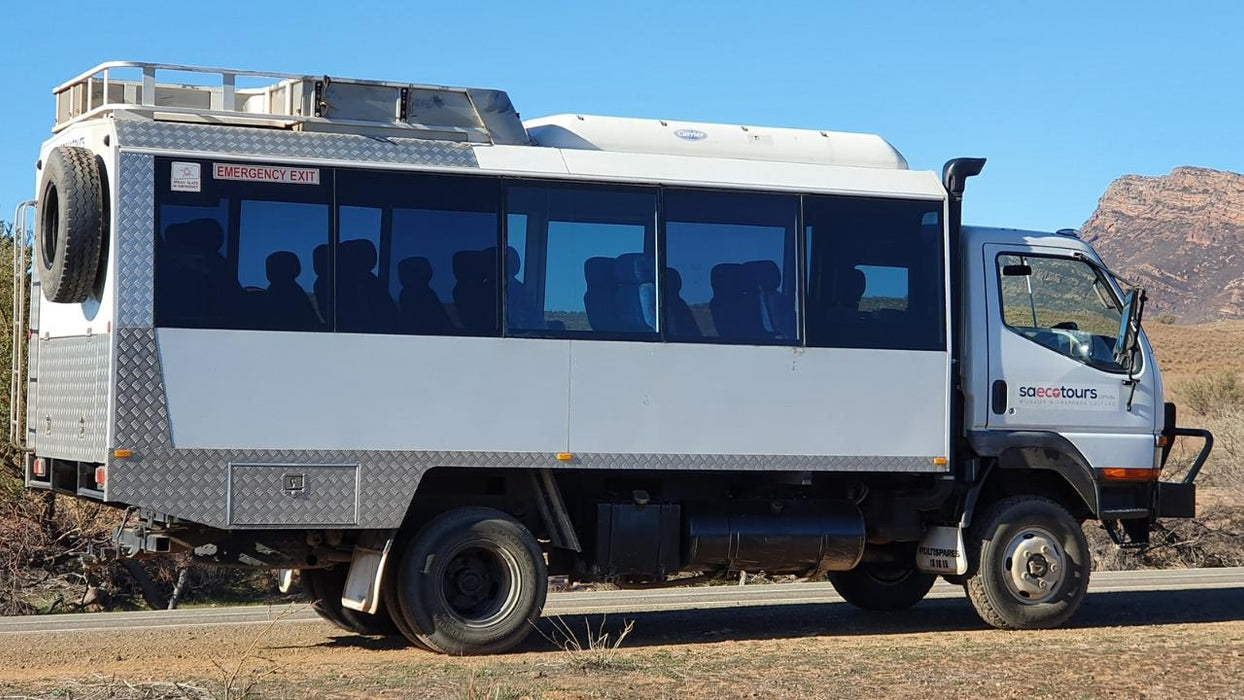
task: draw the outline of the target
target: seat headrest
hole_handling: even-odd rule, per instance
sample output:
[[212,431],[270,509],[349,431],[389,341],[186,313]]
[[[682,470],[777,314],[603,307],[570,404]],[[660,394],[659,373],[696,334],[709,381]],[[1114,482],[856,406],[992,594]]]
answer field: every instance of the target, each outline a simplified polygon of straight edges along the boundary
[[266,269],[267,277],[270,283],[285,282],[293,282],[301,273],[301,263],[297,255],[289,251],[277,251],[266,257]]
[[744,285],[743,281],[745,276],[743,265],[735,263],[721,263],[713,267],[710,274],[710,283],[715,295],[722,294],[734,293],[741,289]]
[[506,269],[508,277],[515,279],[521,270],[521,258],[517,250],[513,247],[507,247]]
[[589,288],[612,285],[616,280],[614,269],[615,262],[613,258],[605,257],[593,257],[586,260],[584,264],[584,270],[585,280]]
[[639,285],[651,283],[655,280],[655,272],[653,259],[644,253],[629,253],[618,256],[614,262],[614,270],[617,281],[622,284],[635,284]]
[[317,275],[323,275],[327,267],[328,250],[329,248],[328,244],[320,244],[315,247],[312,255],[313,269]]
[[682,288],[682,280],[679,272],[670,266],[665,269],[665,284],[670,294],[678,294]]
[[372,241],[365,239],[353,239],[340,243],[339,266],[351,272],[368,272],[375,268],[377,260],[377,254],[375,245]]
[[493,277],[495,270],[496,248],[490,248],[478,251],[466,250],[455,253],[453,257],[453,266],[455,277],[459,280],[473,280],[477,282]]
[[856,305],[862,298],[866,288],[866,278],[863,272],[855,268],[840,271],[837,277],[838,284],[836,297],[841,301]]
[[[224,241],[224,233],[220,223],[213,219],[201,218],[179,225],[177,235],[178,241],[176,245],[184,250],[192,251],[198,253],[219,253]],[[174,227],[170,227],[170,236]]]
[[762,291],[773,293],[777,291],[781,283],[781,272],[776,262],[768,260],[746,262],[743,267]]
[[433,272],[430,262],[426,257],[412,257],[402,260],[399,264],[399,278],[402,286],[426,285],[430,282]]

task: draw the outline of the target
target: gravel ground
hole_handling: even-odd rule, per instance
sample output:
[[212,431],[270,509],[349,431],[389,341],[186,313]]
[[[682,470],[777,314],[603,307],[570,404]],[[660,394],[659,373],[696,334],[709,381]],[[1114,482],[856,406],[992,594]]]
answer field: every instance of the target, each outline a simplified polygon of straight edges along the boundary
[[1238,589],[1090,594],[1073,628],[1039,632],[1004,632],[983,628],[962,599],[928,600],[908,612],[889,614],[866,613],[839,603],[648,613],[606,618],[577,616],[563,620],[586,646],[585,622],[616,637],[628,621],[634,625],[618,649],[572,653],[559,648],[554,622],[546,620],[517,653],[481,658],[448,658],[413,649],[395,639],[350,637],[319,621],[265,625],[0,635],[0,695],[75,698],[255,697],[402,698],[924,698],[945,696],[1023,698],[1244,698],[1244,590]]

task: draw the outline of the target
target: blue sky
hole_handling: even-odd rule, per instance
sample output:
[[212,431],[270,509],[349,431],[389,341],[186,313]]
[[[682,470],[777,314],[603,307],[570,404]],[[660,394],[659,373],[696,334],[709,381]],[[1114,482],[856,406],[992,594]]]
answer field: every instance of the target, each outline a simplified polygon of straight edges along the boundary
[[1181,164],[1244,171],[1244,91],[1239,90],[1244,3],[1074,2],[1014,3],[984,2],[677,2],[406,3],[395,7],[363,2],[219,2],[204,3],[10,3],[5,9],[4,98],[0,146],[0,218],[10,218],[13,204],[31,196],[38,144],[50,133],[53,86],[102,60],[132,59],[504,88],[525,117],[571,112],[873,132],[893,141],[916,169],[938,169],[950,156],[988,156],[985,174],[970,186],[965,218],[971,223],[1051,229],[1082,224],[1111,180],[1124,173],[1162,174]]

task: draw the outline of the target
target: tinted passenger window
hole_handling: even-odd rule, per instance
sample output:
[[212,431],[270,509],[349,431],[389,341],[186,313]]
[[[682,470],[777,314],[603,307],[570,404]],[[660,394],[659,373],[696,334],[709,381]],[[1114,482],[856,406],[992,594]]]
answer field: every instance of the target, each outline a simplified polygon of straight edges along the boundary
[[945,350],[942,202],[811,196],[803,199],[807,241],[807,268],[806,331],[809,346],[923,350]]
[[338,174],[340,244],[336,253],[337,329],[343,331],[389,333],[499,335],[498,312],[500,301],[497,285],[500,189],[498,180],[449,176],[348,172]]
[[624,338],[655,337],[657,331],[655,246],[656,190],[575,185],[522,185],[509,186],[507,230],[509,249],[505,267],[507,279],[507,329],[516,334],[589,335]]
[[1122,308],[1109,285],[1099,272],[1085,262],[1066,258],[999,255],[998,266],[1004,323],[1018,334],[1063,355],[1103,370],[1120,372],[1125,370],[1114,357],[1114,346],[1121,322]]
[[758,344],[795,344],[798,338],[796,232],[798,197],[789,196],[679,190],[667,190],[664,194],[666,268],[664,272],[663,292],[667,337],[672,340],[717,339],[722,342]]
[[198,191],[172,190],[170,178],[172,159],[156,159],[157,208],[155,266],[155,318],[157,325],[179,327],[307,331],[327,329],[326,306],[315,297],[316,271],[313,251],[329,241],[330,172],[314,169],[319,184],[252,182],[218,179],[212,162],[200,162]]

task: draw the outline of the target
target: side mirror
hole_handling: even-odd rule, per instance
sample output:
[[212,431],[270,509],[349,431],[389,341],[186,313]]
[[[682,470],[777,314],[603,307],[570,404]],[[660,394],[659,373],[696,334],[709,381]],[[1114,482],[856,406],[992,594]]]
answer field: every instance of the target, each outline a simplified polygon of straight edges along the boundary
[[1114,347],[1114,357],[1116,362],[1130,372],[1134,365],[1134,357],[1138,344],[1141,320],[1146,297],[1144,289],[1138,287],[1131,289],[1125,297],[1121,320]]

